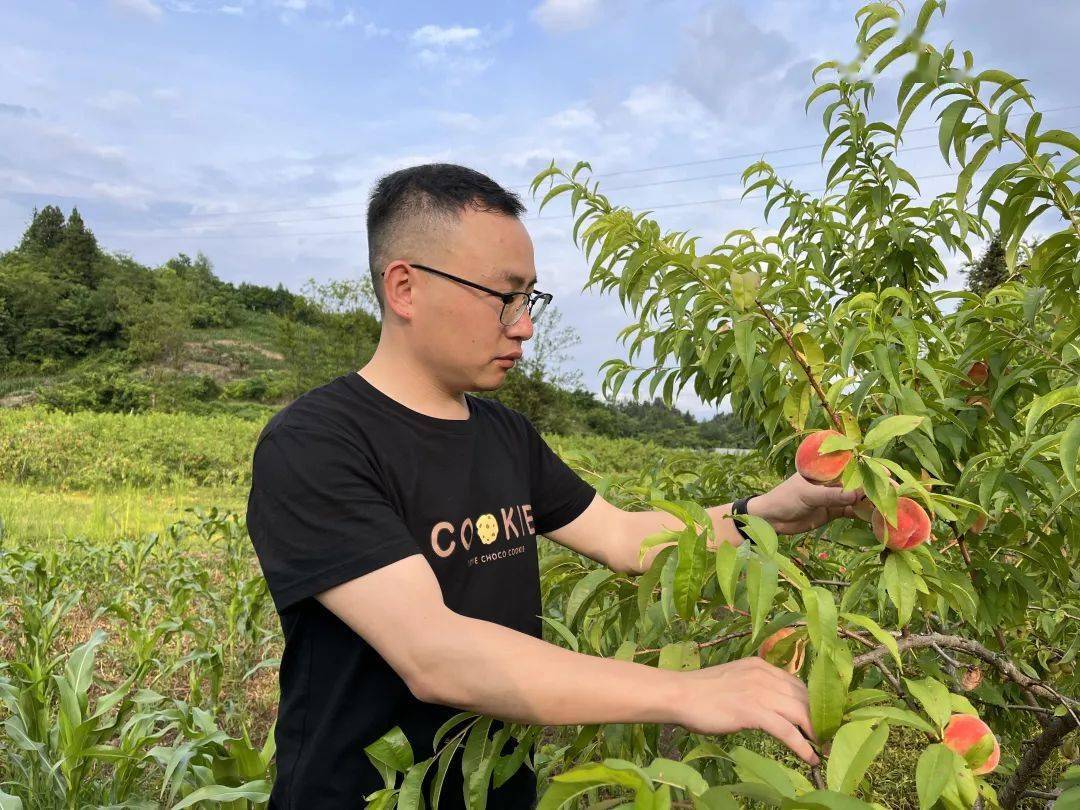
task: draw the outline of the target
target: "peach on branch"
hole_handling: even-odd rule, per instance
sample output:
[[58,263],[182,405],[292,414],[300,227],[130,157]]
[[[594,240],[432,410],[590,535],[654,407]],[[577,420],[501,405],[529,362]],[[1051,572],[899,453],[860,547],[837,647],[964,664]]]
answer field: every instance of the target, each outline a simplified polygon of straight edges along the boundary
[[1000,749],[997,739],[989,727],[977,716],[959,713],[952,716],[944,731],[943,740],[944,745],[963,757],[971,767],[974,774],[982,775],[993,771],[999,763]]
[[834,430],[819,430],[804,438],[796,452],[795,461],[797,471],[808,480],[820,483],[829,483],[837,480],[852,458],[852,453],[849,449],[822,453],[820,449],[823,442],[829,438],[843,435]]
[[978,535],[984,530],[987,524],[987,515],[980,513],[978,516],[968,529],[966,533],[973,535]]
[[773,653],[773,649],[781,641],[796,632],[796,627],[785,627],[775,632],[765,639],[759,648],[758,655],[770,663],[780,667],[792,674],[796,674],[801,668],[805,658],[806,637],[796,640],[792,649],[783,652]]
[[981,386],[985,384],[989,378],[989,368],[986,362],[980,360],[972,364],[967,373],[967,376],[970,386]]
[[913,499],[901,496],[897,501],[897,525],[887,523],[884,517],[879,511],[875,510],[872,517],[872,527],[875,535],[879,540],[884,542],[886,547],[893,550],[907,550],[917,547],[930,538],[931,522],[925,510]]

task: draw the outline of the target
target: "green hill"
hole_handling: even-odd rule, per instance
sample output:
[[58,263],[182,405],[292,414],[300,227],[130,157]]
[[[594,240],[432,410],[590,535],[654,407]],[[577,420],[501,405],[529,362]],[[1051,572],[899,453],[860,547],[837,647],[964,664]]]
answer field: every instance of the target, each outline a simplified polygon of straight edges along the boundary
[[[299,394],[366,363],[377,345],[380,324],[369,280],[308,281],[301,293],[249,284],[234,285],[217,277],[207,256],[180,254],[158,267],[143,266],[130,257],[103,250],[75,208],[67,218],[57,206],[36,210],[18,246],[0,255],[0,408],[38,404],[65,412],[175,412],[230,415],[262,421]],[[548,337],[510,374],[500,390],[488,394],[525,413],[541,431],[568,435],[585,434],[616,438],[646,438],[660,445],[699,447],[751,447],[755,436],[725,413],[705,423],[660,402],[603,402],[560,369],[561,349],[577,341],[572,329],[561,328],[557,311],[547,320]]]

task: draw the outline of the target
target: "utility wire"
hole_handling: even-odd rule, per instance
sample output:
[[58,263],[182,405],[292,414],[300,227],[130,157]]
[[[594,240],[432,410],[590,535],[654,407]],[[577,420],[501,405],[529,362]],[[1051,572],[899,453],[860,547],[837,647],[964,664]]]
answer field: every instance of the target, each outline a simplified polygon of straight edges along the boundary
[[[788,146],[685,162],[659,165],[609,172],[590,174],[589,179],[605,178],[677,168],[681,168],[738,159],[756,158],[813,148],[823,147],[823,141],[809,144]],[[257,209],[245,211],[215,212],[188,215],[187,219],[206,219],[235,216],[254,216],[269,214],[347,208],[367,205],[366,201],[273,209]],[[700,176],[618,187],[608,190],[617,190],[739,175],[741,171],[723,174]],[[1079,109],[1080,104],[1057,107],[1039,111],[1044,114]],[[919,127],[905,128],[905,133],[937,130],[937,124]],[[528,190],[532,184],[528,181],[506,187],[512,190]],[[792,164],[775,168],[792,168],[817,165],[819,160],[804,163]],[[317,221],[351,217],[356,213],[339,217],[325,217],[291,221]],[[931,146],[901,148],[896,151],[913,151]],[[1016,113],[1012,118],[1030,117],[1033,113]],[[235,224],[264,224],[258,221]]]
[[[303,233],[235,234],[128,234],[136,236],[147,236],[151,238],[218,239],[243,238],[258,239],[262,238],[299,237],[315,237],[339,235],[354,235],[366,233],[366,229],[354,229],[325,232]],[[639,212],[718,203],[738,203],[746,200],[765,199],[765,194],[755,194],[744,197],[727,197],[635,207]],[[571,219],[578,215],[568,215],[523,217],[522,221],[547,221]],[[942,173],[914,176],[915,180],[923,180],[958,177],[961,172],[946,172]],[[827,187],[800,189],[806,192],[824,191]],[[992,172],[993,168],[978,170],[974,175],[980,175]],[[320,221],[318,220],[300,220],[304,221]]]
[[[265,225],[279,225],[329,221],[345,219],[356,219],[357,213],[319,217],[310,217],[297,219],[249,221],[245,222],[180,226],[169,230],[167,234],[158,234],[151,231],[128,232],[129,235],[137,235],[151,237],[185,233],[210,238],[218,235],[198,233],[203,229],[208,228]],[[604,189],[605,194],[616,191],[668,185],[705,180],[740,177],[744,171],[735,171],[611,187]],[[772,168],[779,170],[823,165],[821,160],[776,165]],[[938,144],[926,144],[912,147],[903,147],[896,150],[898,154],[938,148]],[[546,220],[566,217],[526,217],[525,220]],[[744,199],[740,198],[722,198],[715,200],[700,202],[720,202]],[[698,203],[678,203],[670,205],[660,205],[655,208],[662,208]],[[1063,127],[1068,130],[1080,126],[1080,123]],[[925,179],[949,175],[928,175]],[[340,233],[352,233],[355,231],[340,231]]]

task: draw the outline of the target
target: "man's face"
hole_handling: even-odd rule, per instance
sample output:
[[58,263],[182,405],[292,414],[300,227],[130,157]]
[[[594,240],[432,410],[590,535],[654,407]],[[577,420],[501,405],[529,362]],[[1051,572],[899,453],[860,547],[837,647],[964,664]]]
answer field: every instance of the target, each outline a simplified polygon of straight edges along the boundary
[[[414,315],[408,328],[414,339],[413,348],[444,382],[460,391],[493,390],[501,386],[512,363],[497,358],[522,352],[524,342],[533,336],[533,324],[527,311],[511,326],[504,326],[500,320],[503,302],[497,297],[435,274],[411,268],[409,274],[413,290]],[[500,292],[530,292],[535,288],[536,274],[532,242],[524,225],[515,217],[467,208],[442,244],[434,246],[430,256],[416,256],[412,260]]]

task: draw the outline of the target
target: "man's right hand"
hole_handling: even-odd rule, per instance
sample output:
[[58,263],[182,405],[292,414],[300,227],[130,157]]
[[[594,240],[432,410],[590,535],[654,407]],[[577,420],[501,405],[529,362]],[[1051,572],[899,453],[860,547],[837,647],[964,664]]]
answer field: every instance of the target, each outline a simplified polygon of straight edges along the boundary
[[808,764],[817,765],[819,760],[804,735],[817,743],[810,721],[807,686],[796,677],[758,657],[748,657],[727,663],[681,673],[684,699],[676,710],[679,724],[695,733],[724,735],[747,729],[760,729],[783,743]]

